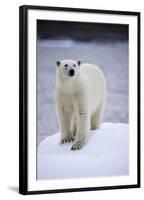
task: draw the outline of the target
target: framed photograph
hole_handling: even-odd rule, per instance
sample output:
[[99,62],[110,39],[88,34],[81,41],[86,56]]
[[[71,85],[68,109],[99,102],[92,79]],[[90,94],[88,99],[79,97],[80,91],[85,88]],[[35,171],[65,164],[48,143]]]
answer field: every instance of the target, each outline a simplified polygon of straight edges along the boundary
[[140,12],[100,10],[73,8],[34,6],[25,5],[20,7],[19,17],[20,37],[20,75],[19,140],[19,192],[22,194],[33,194],[82,191],[114,189],[133,188],[140,187]]

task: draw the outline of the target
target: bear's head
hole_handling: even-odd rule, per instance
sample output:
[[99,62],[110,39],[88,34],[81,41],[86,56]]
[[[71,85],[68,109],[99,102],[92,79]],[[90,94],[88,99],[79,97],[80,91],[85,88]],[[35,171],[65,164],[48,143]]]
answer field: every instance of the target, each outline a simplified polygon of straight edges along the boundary
[[69,60],[64,60],[60,61],[56,61],[56,62],[58,69],[59,75],[63,77],[64,78],[72,78],[70,79],[77,77],[80,71],[80,69],[81,61]]

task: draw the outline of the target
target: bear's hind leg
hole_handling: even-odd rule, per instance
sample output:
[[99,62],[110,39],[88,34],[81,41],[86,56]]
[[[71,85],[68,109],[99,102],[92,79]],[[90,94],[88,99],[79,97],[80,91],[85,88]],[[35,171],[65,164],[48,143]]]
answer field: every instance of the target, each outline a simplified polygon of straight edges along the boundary
[[91,119],[91,130],[94,130],[100,128],[100,127],[102,120],[104,107],[103,104],[96,110],[97,111],[93,113]]
[[101,120],[99,114],[96,112],[92,115],[91,120],[91,130],[94,130],[99,128],[100,126]]
[[72,117],[71,124],[71,134],[74,138],[76,136],[77,128],[76,116],[75,113]]

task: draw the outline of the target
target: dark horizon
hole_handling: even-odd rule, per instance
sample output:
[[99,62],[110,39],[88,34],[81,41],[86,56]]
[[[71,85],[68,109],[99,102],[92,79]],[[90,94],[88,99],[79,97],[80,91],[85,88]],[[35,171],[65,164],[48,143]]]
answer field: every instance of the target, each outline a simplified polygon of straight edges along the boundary
[[79,22],[56,21],[47,20],[37,20],[37,29],[38,39],[51,39],[70,38],[76,40],[83,40],[87,41],[92,40],[102,40],[100,39],[109,40],[128,40],[128,25],[116,24],[95,23]]

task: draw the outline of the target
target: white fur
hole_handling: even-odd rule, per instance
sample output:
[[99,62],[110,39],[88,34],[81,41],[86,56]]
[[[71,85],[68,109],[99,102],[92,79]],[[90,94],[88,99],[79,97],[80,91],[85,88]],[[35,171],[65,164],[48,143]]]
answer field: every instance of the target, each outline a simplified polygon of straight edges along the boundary
[[[92,64],[88,64],[86,63],[79,66],[76,61],[72,60],[62,60],[57,68],[57,75],[56,88],[55,92],[57,112],[61,131],[61,143],[71,142],[74,138],[75,141],[72,147],[72,150],[79,149],[87,142],[88,136],[90,129],[96,129],[100,127],[101,122],[103,114],[104,107],[106,96],[106,84],[104,76],[101,70],[96,66]],[[75,76],[71,77],[68,76],[68,71],[72,68],[75,70]],[[68,65],[67,69],[63,66],[66,64]],[[72,67],[75,63],[76,67]]]

